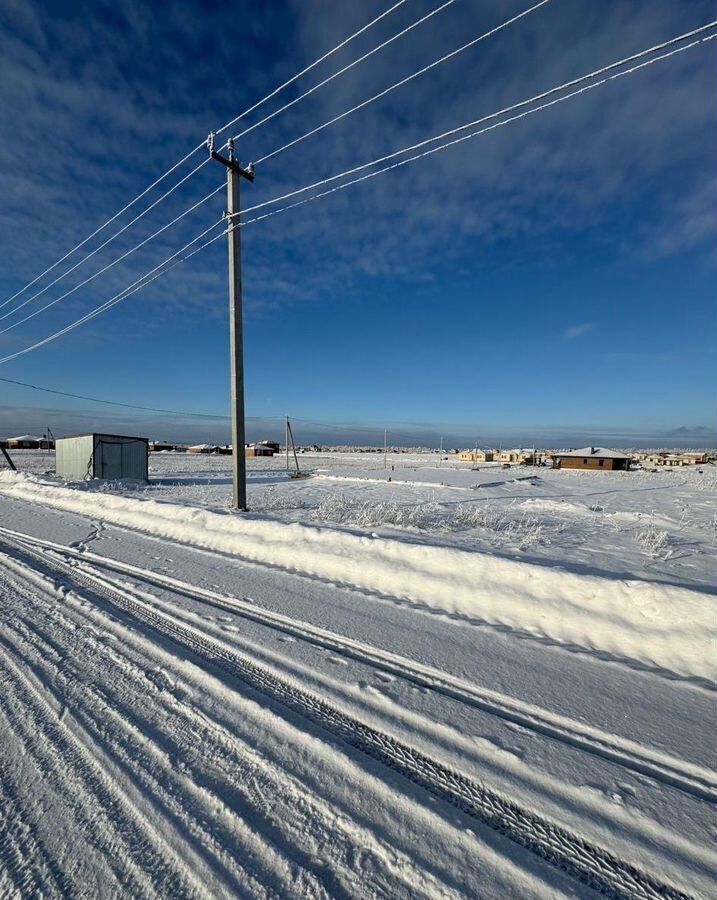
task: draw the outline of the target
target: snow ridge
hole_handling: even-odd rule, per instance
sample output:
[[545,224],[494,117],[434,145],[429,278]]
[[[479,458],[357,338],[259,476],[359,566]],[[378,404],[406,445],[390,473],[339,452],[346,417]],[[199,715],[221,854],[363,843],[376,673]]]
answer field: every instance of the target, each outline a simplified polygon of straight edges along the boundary
[[100,519],[108,523],[252,561],[415,602],[446,613],[474,618],[488,624],[518,629],[535,637],[600,653],[674,677],[687,678],[717,690],[717,662],[710,642],[714,635],[713,596],[697,590],[661,583],[590,575],[453,548],[428,546],[296,523],[287,524],[253,516],[234,516],[172,504],[76,490],[43,483],[30,476],[0,473],[0,494]]

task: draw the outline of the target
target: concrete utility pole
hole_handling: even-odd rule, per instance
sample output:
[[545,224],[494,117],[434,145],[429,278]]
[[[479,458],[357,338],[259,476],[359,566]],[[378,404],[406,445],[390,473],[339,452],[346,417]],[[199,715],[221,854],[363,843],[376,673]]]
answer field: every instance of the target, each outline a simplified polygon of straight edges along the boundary
[[230,139],[227,144],[229,153],[228,157],[221,156],[214,148],[214,134],[210,133],[207,143],[211,157],[227,167],[227,219],[229,223],[228,238],[229,280],[229,306],[231,377],[231,407],[232,425],[231,430],[233,469],[233,508],[243,511],[247,510],[246,484],[245,432],[242,293],[240,229],[239,225],[240,201],[240,177],[254,182],[254,172],[252,164],[245,169],[236,162],[234,155],[234,142]]

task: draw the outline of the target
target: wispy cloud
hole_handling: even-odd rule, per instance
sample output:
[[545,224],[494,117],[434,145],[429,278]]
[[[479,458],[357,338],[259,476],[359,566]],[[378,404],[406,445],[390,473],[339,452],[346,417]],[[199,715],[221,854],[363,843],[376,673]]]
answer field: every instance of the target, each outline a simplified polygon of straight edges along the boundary
[[594,329],[594,323],[581,323],[569,327],[564,330],[562,334],[563,339],[570,340],[580,337]]

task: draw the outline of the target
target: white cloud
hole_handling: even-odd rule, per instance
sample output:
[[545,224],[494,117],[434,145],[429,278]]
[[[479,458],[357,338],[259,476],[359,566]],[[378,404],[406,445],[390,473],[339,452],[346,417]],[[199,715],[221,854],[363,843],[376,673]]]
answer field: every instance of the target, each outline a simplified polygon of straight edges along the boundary
[[570,340],[580,337],[593,329],[594,327],[593,323],[581,323],[569,327],[564,330],[562,334],[563,339]]

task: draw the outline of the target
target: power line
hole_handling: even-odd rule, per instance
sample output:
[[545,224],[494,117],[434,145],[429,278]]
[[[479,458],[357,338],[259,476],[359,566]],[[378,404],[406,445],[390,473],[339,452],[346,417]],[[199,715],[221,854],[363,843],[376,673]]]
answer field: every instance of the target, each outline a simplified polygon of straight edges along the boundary
[[254,161],[256,166],[286,150],[292,147],[363,108],[439,65],[453,58],[465,50],[469,49],[548,3],[551,0],[541,0],[534,5],[459,47],[447,54],[393,84],[387,88],[296,138]]
[[322,81],[318,83],[293,100],[284,105],[233,137],[235,142],[244,136],[293,106],[333,80],[379,51],[425,22],[455,2],[457,0],[446,0],[441,5],[397,33]]
[[[219,220],[211,225],[200,234],[154,268],[143,275],[132,284],[74,322],[51,335],[29,346],[0,359],[0,365],[41,347],[70,332],[148,285],[161,276],[168,272],[181,262],[185,261],[204,249],[214,242],[228,233],[228,228],[212,238],[183,257],[176,259],[182,253],[204,237],[218,225],[222,224],[224,220]],[[172,264],[162,271],[163,267],[174,260]]]
[[[304,199],[253,218],[241,223],[241,227],[252,224],[277,214],[325,197],[349,187],[461,143],[519,120],[537,112],[579,95],[619,77],[630,74],[655,62],[667,58],[704,42],[717,38],[717,33],[698,40],[662,55],[658,56],[618,73],[591,84],[513,116],[410,157],[346,182]],[[466,125],[453,131],[462,130]],[[429,143],[436,138],[423,142]],[[405,150],[392,155],[397,155]]]
[[[143,217],[184,183],[210,161],[208,157],[192,170],[150,205],[80,260],[40,290],[9,311],[0,316],[0,321],[12,315],[44,293],[75,270],[114,240]],[[0,308],[6,305],[9,301],[5,301]]]
[[[503,126],[540,110],[561,102],[614,79],[630,74],[656,62],[715,38],[717,34],[713,34],[655,57],[563,96],[482,129],[381,169],[297,202],[241,223],[241,227],[328,195],[351,185],[424,157],[486,132]],[[63,329],[32,345],[0,359],[1,364],[40,347],[69,332],[147,285],[179,264],[202,250],[227,233],[228,228],[171,265],[163,271],[158,271],[203,237],[220,223],[216,222],[196,238],[124,290],[120,292],[97,308]],[[643,57],[657,48],[651,48],[577,79],[566,84],[576,84],[628,62]],[[259,205],[264,206],[336,179],[376,163],[369,163],[323,181]],[[717,25],[717,21],[661,44],[658,48],[664,48]],[[432,142],[446,135],[440,135],[382,158],[387,159]],[[496,113],[483,119],[455,129],[444,134],[453,134],[488,118],[492,118],[501,113]],[[545,97],[562,88],[553,88],[537,97]],[[537,99],[533,98],[510,107],[515,109]],[[247,212],[259,207],[251,207]]]
[[179,415],[196,418],[203,418],[227,420],[229,416],[217,414],[210,414],[171,409],[150,407],[89,396],[45,387],[6,378],[0,378],[0,382],[11,384],[46,393],[103,404],[151,412]]
[[[153,407],[112,400],[51,388],[4,377],[0,377],[0,382],[54,395],[106,405],[135,410],[196,418],[227,421],[231,416],[224,414],[213,414],[159,407]],[[355,433],[361,432],[374,435],[383,433],[385,427],[377,425],[374,427],[363,424],[354,425],[340,422],[322,422],[291,416],[291,421],[323,428]],[[424,423],[395,423],[395,424],[415,426],[419,432],[410,432],[389,428],[389,435],[395,437],[412,438],[422,430],[435,430],[437,426]],[[259,422],[284,422],[283,416],[244,416],[248,420]],[[466,428],[465,422],[456,427]]]
[[385,11],[299,72],[290,78],[243,112],[217,130],[217,135],[231,127],[252,112],[320,64],[406,2],[406,0],[399,0]]
[[[11,302],[81,248],[133,206],[185,163],[197,152],[205,147],[205,142],[203,141],[162,174],[140,193],[86,237],[7,299],[0,304],[0,309]],[[403,4],[407,0],[399,0],[389,8],[299,72],[219,129],[217,133],[223,132],[273,97],[370,28]]]
[[158,178],[143,191],[89,235],[76,245],[64,255],[4,302],[3,306],[10,302],[67,259],[75,252],[82,247],[141,199],[155,187],[187,161],[197,152],[205,146],[203,141]]
[[[242,210],[243,215],[250,213],[367,169],[472,127],[529,105],[561,91],[597,77],[610,71],[676,44],[717,26],[716,20],[701,27],[569,81],[502,109],[386,155],[263,202]],[[669,53],[661,56],[657,56],[649,61],[622,73],[629,74],[636,70],[673,54]],[[680,52],[712,38],[708,37],[680,48],[673,53]],[[567,99],[582,92],[575,92],[560,99]],[[294,203],[285,209],[294,208]],[[253,222],[265,217],[256,217]],[[546,107],[541,105],[535,111]],[[505,124],[515,119],[508,119]]]
[[60,296],[0,331],[0,335],[16,327],[33,318],[61,301],[96,278],[133,253],[188,215],[225,188],[221,185],[201,199],[154,233],[126,252]]

